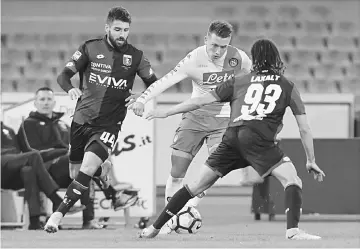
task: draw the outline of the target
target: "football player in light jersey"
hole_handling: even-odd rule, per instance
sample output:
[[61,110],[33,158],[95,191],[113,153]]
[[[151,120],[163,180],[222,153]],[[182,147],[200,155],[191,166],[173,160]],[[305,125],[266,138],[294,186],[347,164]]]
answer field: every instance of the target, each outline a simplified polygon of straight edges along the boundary
[[[182,60],[178,64],[173,70],[147,88],[145,92],[133,103],[129,102],[129,109],[132,109],[136,115],[142,116],[145,103],[157,96],[161,93],[175,84],[187,78],[192,79],[193,88],[192,97],[198,97],[203,94],[211,91],[228,80],[241,74],[249,73],[252,63],[244,51],[230,45],[233,31],[232,25],[225,21],[217,21],[212,22],[204,39],[205,45],[198,47],[191,52]],[[171,172],[166,184],[165,199],[166,204],[176,191],[183,187],[183,180],[187,170],[191,162],[206,141],[209,153],[213,152],[221,141],[224,132],[229,122],[230,112],[230,108],[229,103],[222,103],[218,102],[203,107],[197,110],[183,114],[182,120],[176,132],[172,146],[173,149],[171,157],[172,165]],[[188,206],[196,206],[205,193],[202,193],[187,203]]]

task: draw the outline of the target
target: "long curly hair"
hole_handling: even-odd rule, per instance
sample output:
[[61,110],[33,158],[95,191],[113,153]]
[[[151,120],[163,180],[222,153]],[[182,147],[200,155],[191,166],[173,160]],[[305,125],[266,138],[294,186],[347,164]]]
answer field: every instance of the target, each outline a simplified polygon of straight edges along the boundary
[[253,45],[251,49],[251,53],[253,65],[253,71],[257,73],[258,72],[260,72],[264,70],[268,70],[278,74],[283,74],[285,69],[284,63],[283,63],[281,59],[280,54],[276,46],[272,41],[265,39],[261,39],[256,41]]

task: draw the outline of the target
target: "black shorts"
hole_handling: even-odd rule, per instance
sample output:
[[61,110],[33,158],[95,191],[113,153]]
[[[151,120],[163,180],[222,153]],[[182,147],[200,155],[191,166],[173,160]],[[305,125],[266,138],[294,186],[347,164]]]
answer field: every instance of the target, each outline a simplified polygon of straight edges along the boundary
[[[273,142],[265,140],[257,133],[245,126],[240,126],[236,127],[228,127],[220,144],[214,152],[209,157],[205,163],[212,169],[221,177],[222,177],[234,170],[251,166],[263,177],[269,175],[274,168],[281,164],[285,156],[282,150]],[[286,157],[285,160],[289,160]]]
[[112,126],[102,127],[98,126],[94,126],[87,124],[79,124],[73,121],[71,125],[70,144],[70,153],[69,158],[71,163],[81,163],[83,159],[84,154],[88,146],[94,141],[98,143],[106,149],[110,155],[112,149],[116,143],[118,136],[118,134],[121,129],[121,124],[117,124]]

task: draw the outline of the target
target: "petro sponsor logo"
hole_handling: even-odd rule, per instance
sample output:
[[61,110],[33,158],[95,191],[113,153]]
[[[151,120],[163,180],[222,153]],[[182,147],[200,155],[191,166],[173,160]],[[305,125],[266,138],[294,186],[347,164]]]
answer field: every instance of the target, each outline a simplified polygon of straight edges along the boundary
[[225,82],[229,80],[234,77],[234,71],[226,71],[222,72],[218,72],[204,73],[203,76],[203,84],[213,84]]

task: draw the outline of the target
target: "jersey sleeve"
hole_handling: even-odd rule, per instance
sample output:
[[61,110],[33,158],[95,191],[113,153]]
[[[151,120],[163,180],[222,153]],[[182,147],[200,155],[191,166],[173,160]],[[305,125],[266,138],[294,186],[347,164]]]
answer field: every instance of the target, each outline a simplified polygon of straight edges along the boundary
[[295,85],[294,84],[291,92],[290,107],[294,115],[301,115],[306,114],[305,110],[305,106],[302,100],[299,92]]
[[65,67],[76,73],[80,71],[84,71],[86,68],[89,62],[89,58],[87,49],[86,44],[82,44],[78,49],[79,50],[76,50],[67,63]]
[[234,82],[235,82],[234,78],[233,78],[216,87],[211,93],[219,102],[229,102],[232,100],[233,96]]
[[164,91],[173,85],[188,77],[189,76],[189,72],[193,67],[194,69],[194,57],[195,57],[193,52],[191,52],[183,59],[178,63],[174,69],[173,69],[167,74],[160,79],[155,82],[147,88],[143,94],[136,100],[139,102],[144,103],[144,104]]
[[[146,83],[147,87],[151,85],[156,79],[154,76],[154,71],[152,70],[150,61],[143,55],[145,54],[143,54],[139,65],[137,71],[138,76]],[[153,78],[155,78],[155,80],[150,80]]]

